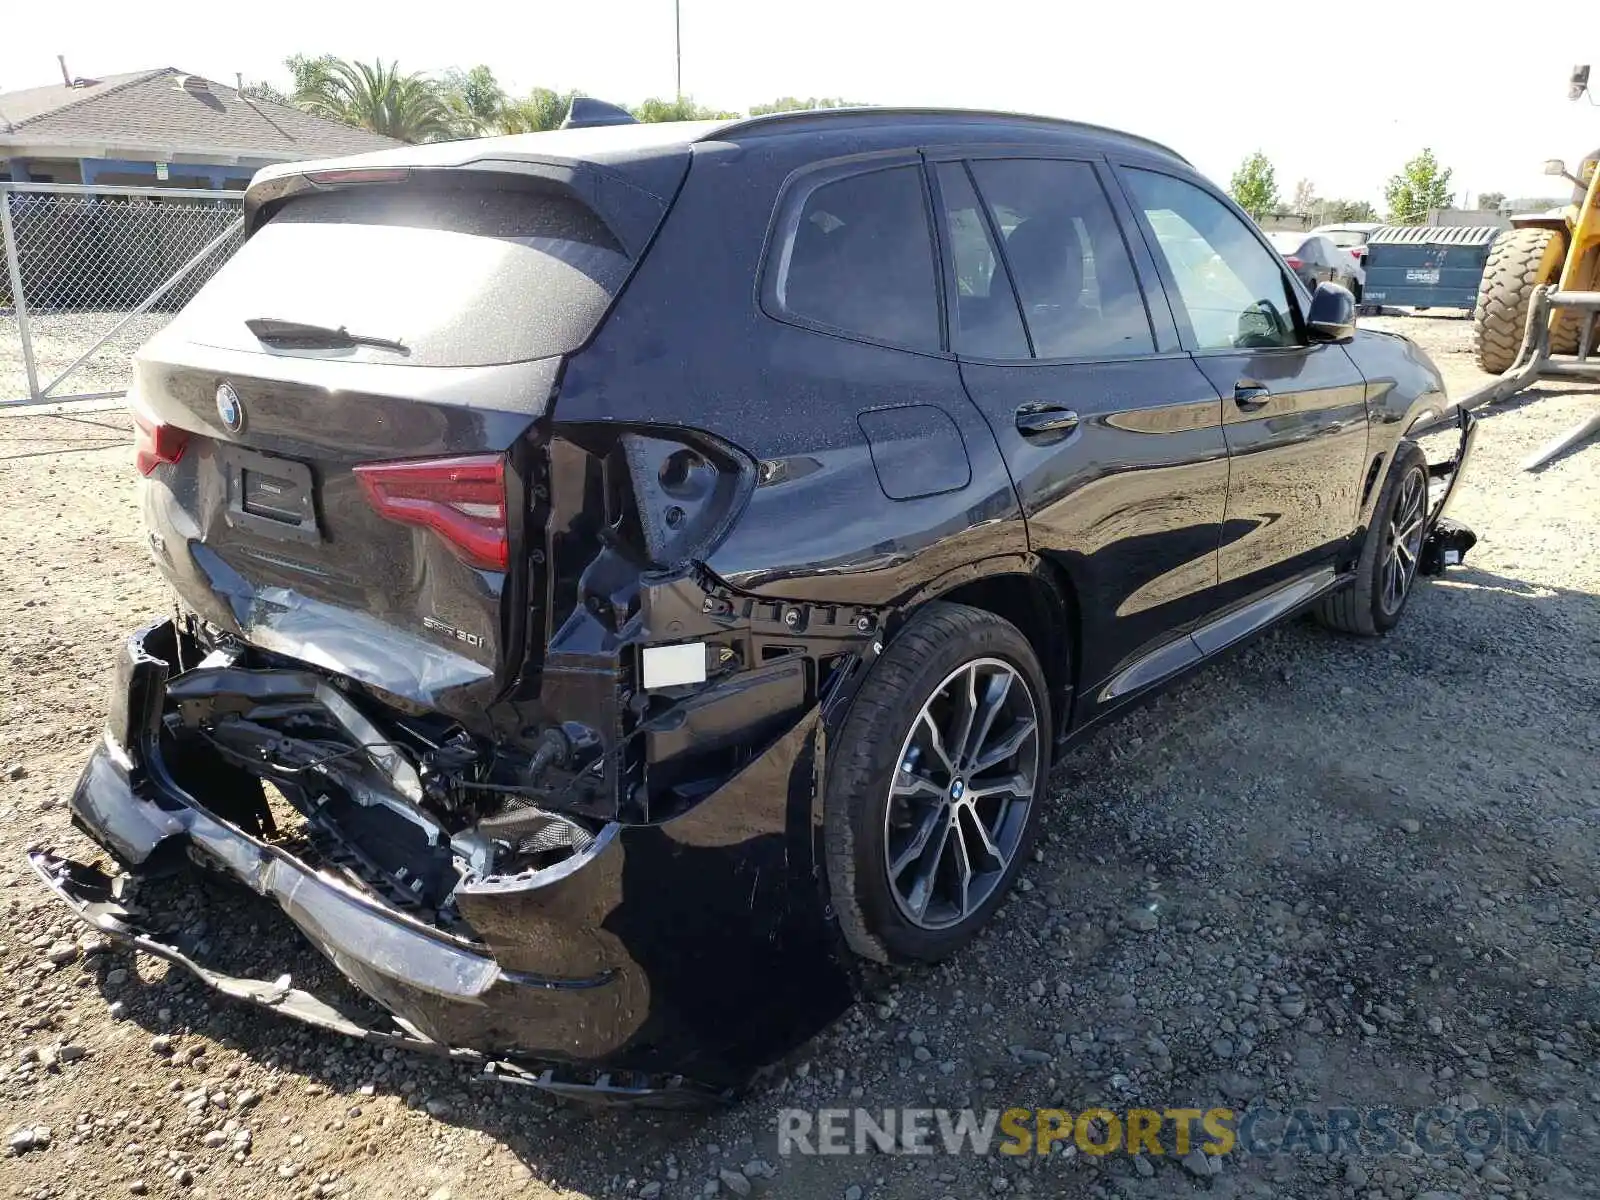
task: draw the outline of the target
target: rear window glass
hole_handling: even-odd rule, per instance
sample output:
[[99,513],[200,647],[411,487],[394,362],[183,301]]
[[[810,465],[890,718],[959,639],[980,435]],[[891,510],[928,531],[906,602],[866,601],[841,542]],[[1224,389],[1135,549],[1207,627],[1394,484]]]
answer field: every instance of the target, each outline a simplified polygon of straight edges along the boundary
[[388,188],[380,185],[295,198],[261,227],[203,288],[183,315],[191,341],[265,352],[244,322],[264,318],[346,330],[353,335],[399,341],[405,353],[365,345],[343,350],[279,350],[275,352],[418,366],[477,366],[552,356],[576,350],[590,335],[629,271],[629,260],[597,217],[584,206],[559,194],[503,190]]
[[903,166],[851,176],[820,185],[806,196],[791,238],[785,246],[774,289],[777,306],[784,312],[848,333],[913,349],[934,351],[940,348],[938,306],[932,248],[920,169]]

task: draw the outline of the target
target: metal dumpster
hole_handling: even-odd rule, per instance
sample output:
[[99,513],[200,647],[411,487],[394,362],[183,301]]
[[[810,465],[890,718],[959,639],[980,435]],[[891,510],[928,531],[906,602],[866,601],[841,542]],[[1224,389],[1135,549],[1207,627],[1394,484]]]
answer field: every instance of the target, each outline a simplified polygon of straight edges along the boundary
[[1366,281],[1361,300],[1364,305],[1473,309],[1491,245],[1501,231],[1498,227],[1384,226],[1374,231],[1367,242]]

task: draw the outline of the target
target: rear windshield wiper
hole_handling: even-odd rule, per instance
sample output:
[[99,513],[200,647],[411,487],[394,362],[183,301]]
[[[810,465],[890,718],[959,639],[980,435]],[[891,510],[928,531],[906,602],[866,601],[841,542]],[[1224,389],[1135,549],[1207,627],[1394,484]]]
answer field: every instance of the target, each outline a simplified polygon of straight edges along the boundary
[[286,348],[352,348],[358,346],[369,346],[392,350],[404,355],[411,352],[400,340],[350,333],[344,325],[336,328],[288,320],[269,318],[256,318],[244,321],[246,326],[260,341]]

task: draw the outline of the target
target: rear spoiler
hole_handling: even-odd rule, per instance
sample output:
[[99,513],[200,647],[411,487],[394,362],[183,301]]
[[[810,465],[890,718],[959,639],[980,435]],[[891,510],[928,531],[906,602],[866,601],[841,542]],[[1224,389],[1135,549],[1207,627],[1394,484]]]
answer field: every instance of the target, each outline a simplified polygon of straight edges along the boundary
[[637,259],[661,222],[688,168],[689,152],[658,154],[629,163],[629,177],[614,167],[573,159],[498,156],[486,148],[482,157],[463,156],[460,162],[396,163],[388,153],[382,165],[358,161],[295,164],[291,167],[269,168],[258,174],[247,190],[244,202],[244,236],[250,237],[282,203],[298,195],[347,188],[439,182],[486,186],[518,180],[551,188],[583,204],[599,217],[631,258]]

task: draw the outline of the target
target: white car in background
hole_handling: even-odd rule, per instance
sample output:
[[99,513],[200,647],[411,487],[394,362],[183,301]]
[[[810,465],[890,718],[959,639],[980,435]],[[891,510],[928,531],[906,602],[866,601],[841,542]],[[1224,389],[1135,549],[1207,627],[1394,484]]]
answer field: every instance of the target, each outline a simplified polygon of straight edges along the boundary
[[1367,243],[1373,232],[1382,227],[1380,222],[1358,222],[1356,223],[1338,223],[1319,226],[1310,231],[1313,234],[1328,237],[1337,246],[1350,252],[1362,267],[1366,267]]

